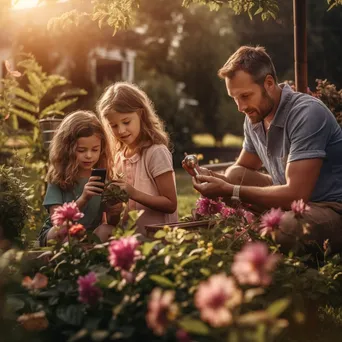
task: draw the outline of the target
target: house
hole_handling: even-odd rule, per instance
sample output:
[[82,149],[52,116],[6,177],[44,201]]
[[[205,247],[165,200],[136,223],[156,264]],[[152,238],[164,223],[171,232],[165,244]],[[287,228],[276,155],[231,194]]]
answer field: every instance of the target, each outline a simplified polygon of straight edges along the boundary
[[[112,81],[121,80],[133,82],[134,78],[136,51],[126,48],[122,49],[110,44],[103,45],[99,45],[89,50],[87,57],[87,72],[91,81],[94,85],[103,83],[107,79]],[[31,22],[46,27],[49,19],[66,12],[71,9],[71,4],[66,1],[60,3],[44,5],[39,7],[11,10],[8,16],[8,22],[5,23],[6,31],[0,31],[0,79],[6,75],[6,71],[4,63],[7,59],[13,66],[16,52],[15,46],[16,36],[17,32],[23,27]],[[68,70],[73,62],[67,53],[64,53],[59,56],[59,63],[54,68],[53,72],[68,77]]]

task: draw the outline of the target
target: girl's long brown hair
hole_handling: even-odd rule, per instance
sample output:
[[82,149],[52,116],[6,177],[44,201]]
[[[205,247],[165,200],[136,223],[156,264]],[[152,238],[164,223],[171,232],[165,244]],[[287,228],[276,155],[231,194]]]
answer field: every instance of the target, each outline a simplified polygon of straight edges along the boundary
[[89,137],[96,134],[101,140],[101,151],[99,159],[95,167],[107,169],[107,177],[113,180],[113,155],[112,147],[113,145],[111,129],[109,125],[101,122],[94,112],[86,111],[76,111],[66,116],[61,123],[51,142],[49,153],[49,167],[47,177],[48,182],[59,186],[64,190],[70,189],[74,186],[78,179],[79,167],[76,156],[77,140],[82,137]]
[[[140,152],[145,148],[155,144],[163,144],[169,148],[170,148],[170,142],[168,134],[165,131],[164,124],[155,111],[152,101],[148,98],[147,94],[136,85],[128,82],[118,82],[108,87],[107,87],[97,104],[97,111],[99,114],[102,121],[108,123],[107,117],[109,113],[131,113],[136,112],[139,114],[141,122],[141,129],[138,146]],[[115,144],[114,149],[115,152],[124,150],[125,145],[114,137]]]

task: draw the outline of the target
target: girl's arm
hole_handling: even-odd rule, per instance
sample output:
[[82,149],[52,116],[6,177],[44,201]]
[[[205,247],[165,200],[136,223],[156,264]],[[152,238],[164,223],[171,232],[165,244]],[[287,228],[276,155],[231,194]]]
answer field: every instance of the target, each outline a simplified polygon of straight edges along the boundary
[[151,209],[162,212],[171,214],[175,212],[177,208],[177,201],[176,188],[174,183],[173,172],[169,171],[158,176],[154,179],[156,183],[158,189],[159,195],[155,196],[147,194],[134,188],[130,185],[122,181],[117,181],[117,183],[122,189],[126,190],[131,199]]

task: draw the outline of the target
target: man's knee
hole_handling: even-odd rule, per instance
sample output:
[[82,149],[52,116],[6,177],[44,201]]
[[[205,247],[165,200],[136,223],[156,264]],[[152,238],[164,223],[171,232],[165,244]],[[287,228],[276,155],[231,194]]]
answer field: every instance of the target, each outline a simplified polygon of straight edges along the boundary
[[241,184],[243,179],[243,176],[246,170],[246,168],[242,166],[234,165],[233,165],[228,168],[227,168],[225,172],[225,176],[230,184]]

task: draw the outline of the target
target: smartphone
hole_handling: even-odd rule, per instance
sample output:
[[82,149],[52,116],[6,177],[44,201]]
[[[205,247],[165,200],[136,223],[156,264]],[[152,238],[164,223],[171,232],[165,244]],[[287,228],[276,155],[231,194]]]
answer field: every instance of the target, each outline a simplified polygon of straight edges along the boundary
[[97,181],[104,183],[105,183],[107,170],[104,168],[94,168],[96,169],[92,169],[91,174],[91,176],[94,176],[101,177],[101,179]]

